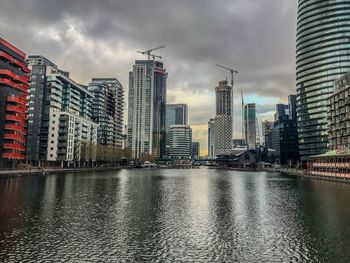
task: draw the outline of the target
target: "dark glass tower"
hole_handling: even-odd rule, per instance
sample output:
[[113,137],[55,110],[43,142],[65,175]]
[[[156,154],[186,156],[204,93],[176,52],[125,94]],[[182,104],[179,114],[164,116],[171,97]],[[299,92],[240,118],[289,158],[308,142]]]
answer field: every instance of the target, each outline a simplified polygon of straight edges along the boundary
[[326,152],[328,147],[327,120],[327,113],[329,104],[328,99],[333,90],[333,81],[337,79],[350,70],[350,0],[338,0],[328,1],[320,0],[299,0],[298,9],[297,38],[296,48],[297,92],[297,114],[300,154],[301,160],[307,160],[310,155],[314,155]]

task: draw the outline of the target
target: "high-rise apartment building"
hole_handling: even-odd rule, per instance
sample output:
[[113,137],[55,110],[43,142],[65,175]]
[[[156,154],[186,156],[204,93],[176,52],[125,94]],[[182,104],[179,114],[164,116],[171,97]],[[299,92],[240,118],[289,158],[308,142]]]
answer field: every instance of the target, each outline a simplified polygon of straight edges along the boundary
[[245,140],[249,149],[256,149],[256,107],[255,103],[244,104],[244,110],[243,114],[244,118],[244,126]]
[[28,121],[28,140],[26,156],[27,160],[34,164],[41,164],[45,161],[45,165],[57,165],[66,166],[75,165],[83,161],[90,161],[95,160],[96,154],[92,149],[91,145],[96,145],[97,139],[97,129],[98,125],[92,121],[92,106],[93,94],[87,90],[87,87],[79,84],[69,78],[69,73],[61,70],[53,63],[43,56],[32,55],[28,57],[28,62],[29,66],[32,70],[31,75],[31,82]]
[[191,158],[192,154],[192,130],[189,125],[174,125],[170,127],[170,154],[171,158],[178,159],[187,159]]
[[215,131],[215,119],[210,119],[208,123],[208,156],[210,157],[214,157],[216,156],[215,147],[216,129]]
[[166,146],[167,150],[169,148],[170,134],[170,127],[173,125],[188,125],[188,108],[187,104],[166,104],[166,124],[165,128],[166,134]]
[[124,122],[123,120],[124,116],[124,92],[123,87],[119,81],[115,78],[93,78],[91,83],[89,85],[88,90],[93,93],[94,97],[92,103],[92,111],[93,121],[99,125],[98,130],[98,143],[102,145],[107,145],[122,148],[123,144]]
[[167,74],[162,62],[150,60],[136,60],[132,70],[129,74],[128,119],[128,146],[132,151],[133,158],[140,158],[141,154],[147,154],[152,155],[156,158],[162,158],[165,153],[165,122],[166,100],[166,86]]
[[309,156],[324,153],[328,149],[327,114],[329,106],[329,97],[333,91],[333,82],[344,74],[350,71],[350,47],[349,43],[350,31],[350,2],[342,0],[327,1],[319,0],[299,0],[298,5],[297,39],[296,46],[297,51],[296,56],[297,73],[296,77],[297,81],[297,111],[300,154],[302,160],[306,161]]
[[27,98],[29,86],[29,78],[28,74],[30,71],[25,61],[26,57],[26,54],[11,44],[0,37],[0,168],[15,168],[21,160],[25,160],[25,151],[27,128]]
[[215,88],[216,94],[216,105],[215,128],[215,136],[216,134],[215,143],[215,147],[216,155],[221,154],[227,153],[228,151],[232,150],[232,133],[233,129],[232,120],[232,87],[227,84],[229,83],[225,80],[226,81],[220,81],[218,86]]
[[334,92],[330,99],[330,110],[328,114],[329,124],[329,146],[330,150],[335,150],[340,153],[349,151],[350,147],[350,72],[341,77],[341,78],[334,82]]

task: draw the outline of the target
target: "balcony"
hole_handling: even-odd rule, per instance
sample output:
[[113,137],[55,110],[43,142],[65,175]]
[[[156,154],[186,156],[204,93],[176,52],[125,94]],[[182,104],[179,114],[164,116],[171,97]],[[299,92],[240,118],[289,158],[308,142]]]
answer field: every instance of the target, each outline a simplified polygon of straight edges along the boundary
[[4,128],[5,128],[5,130],[17,131],[24,132],[24,127],[20,126],[21,125],[11,124],[6,124]]
[[9,70],[3,69],[1,70],[0,71],[0,75],[4,75],[10,77],[12,80],[19,81],[24,84],[27,84],[27,86],[30,79],[29,76],[22,76],[18,75],[11,71]]
[[8,61],[12,64],[17,66],[21,68],[24,72],[29,73],[30,73],[30,70],[24,62],[22,62],[8,54],[6,52],[0,51],[0,58],[2,58]]
[[16,153],[3,153],[2,156],[4,159],[25,159],[25,155],[24,154]]
[[4,143],[3,146],[4,149],[10,149],[14,150],[25,151],[25,147],[23,145],[14,143]]
[[4,135],[4,139],[13,140],[15,140],[20,142],[25,143],[25,138],[20,135],[16,134],[11,134],[13,133],[7,134],[9,133],[5,134]]
[[7,98],[7,102],[14,102],[24,105],[28,102],[26,101],[28,100],[24,99],[14,96],[8,96]]
[[0,84],[4,84],[12,88],[18,89],[19,90],[23,92],[28,95],[29,94],[27,90],[28,90],[29,86],[28,84],[18,84],[8,79],[4,78],[0,78]]
[[14,112],[18,113],[25,114],[26,110],[27,109],[16,106],[8,106],[7,105],[6,110],[10,112]]
[[14,121],[24,123],[24,118],[22,116],[14,115],[6,115],[5,119],[8,121]]
[[68,137],[67,135],[61,135],[63,136],[59,136],[58,139],[60,141],[67,141]]

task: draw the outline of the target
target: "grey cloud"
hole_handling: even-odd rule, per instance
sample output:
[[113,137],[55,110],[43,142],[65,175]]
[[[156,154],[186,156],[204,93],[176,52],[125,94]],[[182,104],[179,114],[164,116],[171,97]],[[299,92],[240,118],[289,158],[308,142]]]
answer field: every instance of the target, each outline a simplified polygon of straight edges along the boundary
[[[128,84],[128,74],[134,59],[139,58],[135,50],[151,48],[163,44],[168,47],[156,52],[164,57],[164,61],[169,73],[169,88],[183,88],[188,87],[189,95],[206,90],[213,90],[219,80],[229,77],[228,73],[216,67],[216,63],[233,66],[240,72],[236,77],[236,90],[244,90],[245,94],[253,94],[283,98],[295,91],[295,31],[297,2],[293,0],[181,0],[175,1],[153,0],[43,0],[2,0],[0,11],[0,34],[26,52],[46,55],[82,83],[88,83],[92,76],[117,76],[126,88]],[[214,112],[197,109],[191,109],[193,122],[205,124]],[[85,40],[83,45],[67,33],[73,24]],[[111,56],[104,48],[109,47],[112,51],[121,52],[127,51],[135,56]],[[55,36],[46,36],[49,31]],[[43,32],[44,36],[37,33]]]

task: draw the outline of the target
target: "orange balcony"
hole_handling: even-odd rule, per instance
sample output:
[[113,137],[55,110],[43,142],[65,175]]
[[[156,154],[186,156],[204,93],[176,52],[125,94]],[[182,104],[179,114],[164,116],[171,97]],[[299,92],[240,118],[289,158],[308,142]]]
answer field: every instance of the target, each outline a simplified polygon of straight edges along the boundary
[[22,123],[24,122],[24,118],[22,116],[12,115],[6,115],[5,118],[7,121],[13,121],[22,122]]
[[18,131],[22,132],[23,134],[24,132],[24,127],[20,125],[12,124],[6,124],[5,126],[5,130]]
[[25,147],[23,145],[14,143],[4,143],[3,146],[4,149],[10,149],[14,150],[25,151]]
[[19,141],[20,142],[25,143],[25,138],[20,135],[11,133],[10,134],[6,133],[4,135],[4,139],[13,140]]
[[30,79],[29,76],[25,75],[26,76],[22,76],[18,75],[11,71],[9,70],[3,69],[1,70],[0,71],[0,75],[4,75],[9,77],[14,80],[22,82],[23,84],[27,84],[27,86]]
[[4,78],[0,78],[0,84],[4,84],[12,88],[14,88],[24,92],[24,93],[29,94],[27,90],[28,90],[29,86],[28,84],[18,84],[8,79]]
[[26,58],[26,54],[22,51],[20,50],[16,47],[9,43],[3,39],[0,39],[0,43],[7,47],[8,48],[16,53],[24,59]]
[[3,158],[8,159],[25,159],[25,155],[20,153],[3,153],[2,156]]
[[30,71],[30,70],[25,63],[16,59],[10,55],[5,52],[1,51],[0,52],[0,58],[2,58],[10,62],[10,63],[15,65],[21,68],[24,72],[29,73]]
[[24,105],[27,103],[27,99],[19,98],[21,97],[12,96],[8,96],[7,99],[8,102],[14,102]]
[[26,110],[27,109],[16,106],[7,106],[6,109],[6,111],[13,112],[22,113],[20,114],[25,114]]

